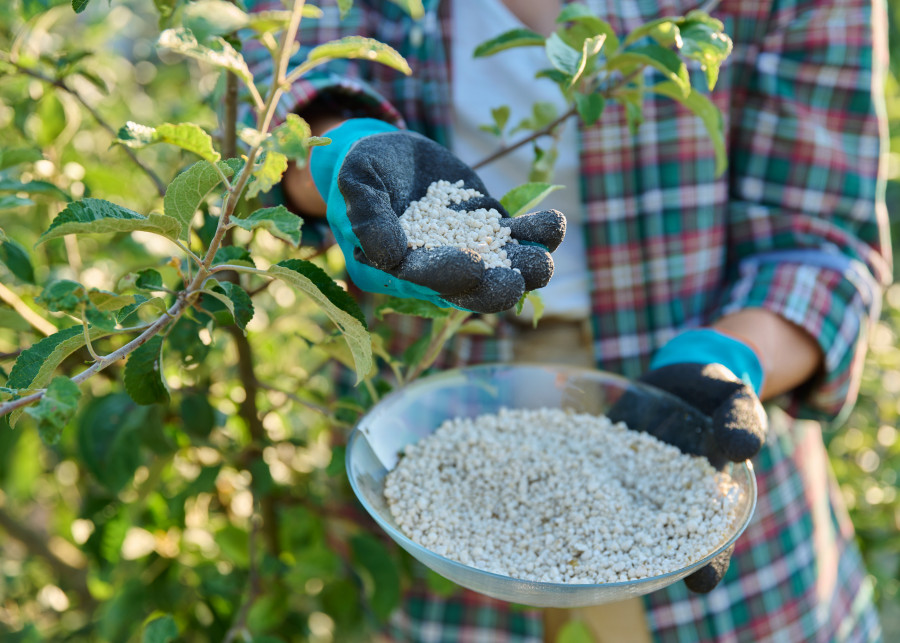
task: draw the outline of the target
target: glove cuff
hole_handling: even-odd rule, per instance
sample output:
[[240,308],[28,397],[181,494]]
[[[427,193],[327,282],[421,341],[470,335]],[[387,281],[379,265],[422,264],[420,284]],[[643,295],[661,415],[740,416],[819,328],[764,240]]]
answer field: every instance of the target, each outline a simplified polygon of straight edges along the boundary
[[338,172],[348,152],[358,140],[371,135],[397,131],[397,127],[384,121],[370,118],[356,118],[347,120],[327,133],[327,138],[332,139],[330,145],[314,147],[310,158],[310,169],[313,181],[318,190],[329,207],[332,194],[338,194],[336,187]]
[[676,363],[717,363],[726,367],[747,384],[759,395],[763,385],[764,373],[760,359],[752,347],[742,341],[711,328],[703,328],[686,331],[678,335],[664,345],[652,358],[650,368],[654,369]]

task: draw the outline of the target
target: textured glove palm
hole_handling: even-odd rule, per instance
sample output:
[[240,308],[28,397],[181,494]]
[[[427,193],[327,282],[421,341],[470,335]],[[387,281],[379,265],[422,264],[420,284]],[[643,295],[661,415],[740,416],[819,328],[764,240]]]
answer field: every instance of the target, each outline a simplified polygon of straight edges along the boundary
[[[450,306],[483,313],[499,312],[513,307],[524,292],[545,286],[552,274],[553,264],[551,255],[565,235],[565,217],[560,213],[552,210],[511,218],[499,202],[492,198],[476,173],[442,146],[416,133],[399,130],[382,122],[355,118],[329,133],[335,147],[328,156],[317,150],[313,157],[312,173],[320,192],[326,195],[327,218],[344,253],[351,279],[364,290],[427,300],[444,307]],[[462,202],[459,207],[468,210],[495,208],[502,215],[501,224],[510,228],[511,237],[523,243],[504,246],[513,268],[486,268],[480,255],[471,250],[452,247],[410,250],[399,219],[411,201],[421,198],[430,184],[439,180],[454,183],[462,179],[464,189],[474,189],[486,196]],[[338,172],[326,166],[329,162],[339,167]]]

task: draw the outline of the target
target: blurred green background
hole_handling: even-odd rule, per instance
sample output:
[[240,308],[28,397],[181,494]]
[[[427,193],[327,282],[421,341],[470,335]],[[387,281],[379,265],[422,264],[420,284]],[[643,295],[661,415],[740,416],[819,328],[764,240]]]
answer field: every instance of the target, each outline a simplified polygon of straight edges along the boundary
[[[0,437],[0,530],[14,530],[2,508],[30,506],[26,527],[52,532],[46,544],[56,556],[77,566],[85,562],[79,548],[115,567],[121,555],[130,560],[154,549],[160,558],[142,568],[138,582],[128,578],[125,558],[117,572],[89,580],[94,596],[120,592],[106,604],[102,635],[112,640],[133,625],[126,603],[141,605],[143,589],[172,582],[194,585],[227,579],[230,564],[241,565],[241,531],[226,523],[213,542],[199,541],[179,554],[177,542],[180,535],[162,526],[154,532],[129,527],[134,513],[109,515],[101,538],[92,537],[96,523],[82,518],[79,479],[83,474],[72,458],[58,457],[42,447],[35,431],[2,431]],[[109,48],[119,56],[92,56],[76,62],[84,71],[73,83],[116,128],[127,120],[148,123],[192,121],[214,130],[217,73],[160,57],[153,45],[158,32],[153,3],[138,0],[94,2],[103,8],[77,19],[63,0],[24,0],[0,5],[0,31],[15,23],[11,13],[20,4],[31,12],[30,41],[8,40],[2,45],[51,53],[64,45],[63,35],[77,30],[80,47],[101,52]],[[841,426],[830,427],[824,435],[876,589],[887,641],[900,641],[900,433],[900,282],[887,290],[881,319],[873,332],[859,403]],[[137,211],[148,211],[157,198],[150,181],[117,149],[110,149],[111,138],[73,98],[31,77],[0,78],[0,139],[16,129],[45,149],[46,159],[36,164],[31,178],[52,182],[79,199],[94,190]],[[76,633],[86,625],[83,612],[68,610],[69,600],[55,583],[54,575],[14,539],[0,539],[0,640],[20,640],[3,631],[18,630],[26,623],[37,623],[40,630]],[[134,234],[111,249],[95,239],[45,245],[39,266],[70,264],[86,286],[109,287],[109,278],[131,265],[144,266],[169,249],[160,248],[149,238]],[[887,195],[896,255],[900,253],[900,0],[889,0],[891,62],[885,90],[891,137],[890,182]],[[266,454],[272,472],[295,484],[298,479],[316,493],[331,457],[311,422],[303,426],[304,438],[292,451]],[[280,324],[278,333],[256,333],[257,360],[275,362],[289,348],[272,340],[314,331],[286,326],[288,319],[265,319],[266,311],[293,304],[291,291],[273,287],[258,306],[261,323]],[[136,481],[119,492],[119,500],[151,516],[166,514],[155,495],[140,496],[141,482],[161,473],[139,460],[125,464],[123,480],[137,470]],[[335,624],[321,609],[337,616],[345,606],[328,606],[328,589],[304,583],[311,602],[308,641],[331,641]],[[199,480],[218,463],[212,448],[202,447],[175,456],[172,466],[190,480]],[[11,237],[36,237],[56,211],[52,202],[38,202],[30,219],[4,225]],[[210,426],[234,415],[244,393],[238,384],[221,383],[212,391],[217,400]],[[236,471],[218,477],[211,492],[245,507],[249,483]],[[178,151],[158,145],[140,153],[151,166],[178,168],[185,161]],[[8,371],[26,328],[0,335],[0,366]],[[274,437],[298,431],[286,414],[270,413],[266,430]],[[311,557],[305,564],[333,565],[320,537],[302,550]],[[167,551],[186,558],[178,579],[165,579]],[[251,618],[276,618],[283,605],[260,605]],[[215,546],[224,552],[214,570],[202,555]],[[94,396],[106,396],[112,388],[103,377],[92,383]],[[224,614],[240,603],[241,587],[233,597],[224,588],[215,588],[234,605],[221,607]],[[199,607],[192,617],[199,623],[219,623]],[[194,507],[187,524],[209,509]],[[86,454],[85,445],[68,444],[64,448]],[[246,516],[238,514],[231,520],[246,527]],[[272,392],[270,407],[285,404]],[[108,510],[96,496],[98,516]],[[113,446],[128,454],[129,444]],[[199,93],[205,101],[185,100]],[[210,502],[205,491],[196,497]],[[281,252],[277,244],[266,251]]]

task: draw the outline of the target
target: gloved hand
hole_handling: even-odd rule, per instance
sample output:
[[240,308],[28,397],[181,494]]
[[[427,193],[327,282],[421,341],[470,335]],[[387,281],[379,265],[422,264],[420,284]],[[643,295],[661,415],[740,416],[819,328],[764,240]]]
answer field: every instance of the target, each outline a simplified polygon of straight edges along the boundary
[[[374,119],[351,119],[326,134],[333,143],[316,149],[311,160],[311,175],[327,206],[326,217],[344,255],[351,279],[363,290],[426,300],[443,307],[452,307],[490,314],[512,308],[525,291],[545,286],[553,273],[552,253],[565,235],[565,218],[561,213],[551,210],[511,218],[499,202],[492,198],[474,171],[440,145],[423,136]],[[486,268],[482,259],[475,251],[451,247],[409,250],[399,219],[411,201],[424,197],[427,187],[437,180],[464,181],[464,189],[475,189],[486,196],[461,202],[459,210],[496,209],[504,217],[500,224],[510,228],[511,236],[522,243],[504,245],[513,268]]]
[[[669,393],[687,403],[689,408],[661,405],[657,407],[624,395],[613,407],[608,415],[614,421],[624,421],[630,428],[647,431],[661,440],[678,447],[683,453],[706,456],[714,467],[721,469],[729,462],[739,462],[755,456],[764,444],[767,427],[767,417],[757,394],[762,389],[763,372],[759,359],[751,347],[738,340],[711,329],[699,329],[685,332],[671,340],[652,358],[651,369],[637,380]],[[687,587],[693,591],[704,593],[712,590],[728,570],[733,547],[684,579]]]

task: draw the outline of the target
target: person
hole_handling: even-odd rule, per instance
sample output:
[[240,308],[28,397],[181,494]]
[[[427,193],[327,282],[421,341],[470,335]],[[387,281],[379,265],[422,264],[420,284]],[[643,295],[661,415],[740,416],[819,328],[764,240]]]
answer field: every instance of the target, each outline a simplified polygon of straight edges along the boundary
[[[567,216],[566,238],[553,254],[555,274],[543,291],[547,311],[535,330],[501,314],[496,337],[461,339],[443,362],[449,365],[491,360],[588,358],[591,366],[679,389],[667,367],[717,364],[746,400],[765,400],[769,432],[754,459],[760,495],[753,521],[737,543],[726,572],[698,594],[681,582],[632,601],[571,612],[526,610],[467,591],[444,598],[416,585],[392,619],[389,635],[397,641],[552,641],[568,618],[583,620],[597,641],[778,641],[782,642],[879,641],[881,635],[872,592],[839,491],[830,472],[822,435],[823,423],[840,421],[856,398],[870,325],[892,271],[883,198],[879,71],[885,60],[885,8],[873,0],[722,0],[713,11],[735,43],[710,97],[721,110],[730,159],[727,174],[716,176],[714,151],[699,119],[667,97],[644,97],[644,122],[631,134],[622,104],[609,102],[597,123],[589,127],[570,119],[559,136],[556,181],[568,186],[547,201]],[[340,129],[371,118],[426,137],[471,166],[497,145],[478,126],[490,122],[490,108],[510,104],[515,119],[527,116],[534,101],[553,101],[557,88],[533,74],[547,65],[541,49],[516,49],[473,61],[473,46],[515,25],[550,34],[561,0],[429,0],[423,18],[415,21],[388,0],[358,0],[344,21],[328,6],[322,19],[302,21],[297,62],[314,46],[345,35],[373,37],[399,50],[414,70],[409,78],[371,61],[337,61],[319,68],[294,85],[278,116],[296,112],[349,151],[357,140]],[[291,167],[282,182],[286,201],[304,217],[362,205],[332,189],[345,157],[325,146],[312,151],[312,173]],[[590,2],[619,35],[657,17],[683,15],[700,4],[691,0]],[[526,148],[476,171],[492,195],[525,181],[530,151]],[[705,380],[692,373],[684,396],[704,395]],[[259,74],[266,52],[248,45],[244,52]],[[250,2],[254,10],[283,8],[279,0]],[[392,171],[416,175],[418,165],[403,162]],[[347,263],[369,263],[358,251]],[[434,297],[433,287],[417,293]]]

